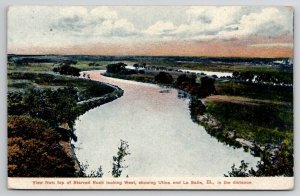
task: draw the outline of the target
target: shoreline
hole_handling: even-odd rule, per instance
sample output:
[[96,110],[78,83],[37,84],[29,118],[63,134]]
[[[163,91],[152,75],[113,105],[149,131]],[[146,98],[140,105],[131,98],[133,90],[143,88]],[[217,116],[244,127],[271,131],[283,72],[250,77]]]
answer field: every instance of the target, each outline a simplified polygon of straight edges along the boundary
[[[113,101],[123,96],[124,91],[120,88],[118,86],[112,85],[107,83],[85,78],[81,78],[79,79],[88,80],[92,80],[92,81],[103,85],[103,84],[111,87],[115,90],[112,92],[99,97],[94,97],[90,99],[79,102],[77,102],[77,106],[78,106],[80,110],[80,114],[77,118],[84,114],[90,110],[105,104]],[[72,137],[71,136],[68,142],[62,141],[60,141],[60,144],[63,149],[70,158],[74,161],[75,165],[74,165],[76,173],[74,174],[78,174],[82,172],[81,162],[77,159],[74,149],[75,148],[71,142],[72,141]],[[69,126],[65,129],[70,130]],[[76,135],[75,133],[72,134]]]
[[[279,147],[271,144],[260,144],[254,141],[251,141],[244,138],[238,136],[235,131],[224,131],[222,126],[214,117],[207,113],[203,111],[200,112],[203,114],[198,114],[192,115],[195,112],[196,108],[191,107],[191,115],[192,120],[196,123],[204,127],[204,128],[208,134],[216,138],[220,142],[230,146],[234,148],[244,148],[244,152],[250,152],[251,155],[255,157],[259,157],[261,152],[265,150],[273,154],[277,151]],[[140,82],[150,84],[161,85],[152,81],[144,81],[134,80],[129,77],[116,77],[112,74],[102,73],[103,76],[108,77],[126,80]],[[174,86],[164,85],[165,86],[171,87],[177,90],[179,90],[189,94],[192,100],[192,95],[182,89],[178,88]],[[205,108],[205,102],[203,101],[206,97],[201,99],[197,98],[197,101],[202,103],[198,104],[201,105]]]

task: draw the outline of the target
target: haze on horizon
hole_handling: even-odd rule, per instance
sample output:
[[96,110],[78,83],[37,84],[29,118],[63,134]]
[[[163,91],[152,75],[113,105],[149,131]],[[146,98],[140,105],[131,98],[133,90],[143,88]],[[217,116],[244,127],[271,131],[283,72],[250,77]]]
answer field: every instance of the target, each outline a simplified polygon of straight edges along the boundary
[[8,10],[7,50],[8,54],[71,54],[94,55],[134,55],[157,56],[192,56],[257,57],[293,57],[293,8],[280,6],[11,6]]

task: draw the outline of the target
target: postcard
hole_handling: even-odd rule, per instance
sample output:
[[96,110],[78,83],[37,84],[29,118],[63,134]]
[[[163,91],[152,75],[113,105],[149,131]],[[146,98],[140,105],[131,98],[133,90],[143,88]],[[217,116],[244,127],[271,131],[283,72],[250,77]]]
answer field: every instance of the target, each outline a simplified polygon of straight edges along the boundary
[[236,190],[289,190],[294,188],[293,63],[294,9],[288,6],[36,6],[10,6],[7,10],[7,62],[8,92],[7,96],[8,114],[7,128],[8,138],[8,189],[138,189],[205,190],[209,189]]

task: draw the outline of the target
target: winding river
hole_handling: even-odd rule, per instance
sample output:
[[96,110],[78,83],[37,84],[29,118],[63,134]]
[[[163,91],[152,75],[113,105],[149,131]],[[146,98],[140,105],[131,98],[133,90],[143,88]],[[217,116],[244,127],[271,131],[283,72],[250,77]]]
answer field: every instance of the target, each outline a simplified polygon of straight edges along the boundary
[[213,177],[221,177],[229,171],[234,163],[240,166],[240,161],[244,160],[254,166],[258,160],[241,149],[235,149],[219,142],[214,138],[207,134],[203,127],[191,121],[189,107],[189,98],[179,98],[177,90],[154,85],[106,77],[100,75],[101,71],[89,71],[91,79],[108,83],[118,86],[124,90],[124,95],[120,98],[91,110],[80,116],[75,125],[76,133],[78,141],[74,143],[76,156],[81,163],[88,164],[88,171],[95,170],[101,165],[104,173],[104,177],[111,177],[111,172],[113,160],[112,157],[117,154],[121,139],[127,141],[129,145],[129,150],[131,154],[125,157],[125,163],[128,167],[123,171],[122,176],[139,177],[204,177],[208,176]]

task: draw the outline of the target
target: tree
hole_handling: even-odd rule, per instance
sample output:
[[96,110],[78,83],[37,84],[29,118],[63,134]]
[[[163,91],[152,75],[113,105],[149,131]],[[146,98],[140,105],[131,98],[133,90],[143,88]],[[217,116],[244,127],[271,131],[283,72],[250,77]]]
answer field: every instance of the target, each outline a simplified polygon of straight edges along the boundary
[[59,67],[55,67],[52,69],[54,72],[58,72],[62,75],[81,76],[80,75],[80,71],[82,71],[78,68],[70,66],[73,65],[71,64],[76,65],[77,63],[77,61],[69,60],[67,60],[63,61],[63,62],[58,65],[60,65]]
[[80,72],[81,70],[75,67],[73,67],[69,65],[66,64],[64,65],[59,68],[59,73],[62,75],[69,75],[76,76],[80,76]]
[[75,173],[74,160],[66,154],[59,143],[61,136],[57,131],[49,127],[47,122],[40,119],[34,118],[27,116],[8,116],[8,176],[13,177],[74,177]]
[[58,67],[54,67],[52,70],[54,71],[52,72],[59,73],[60,69]]
[[[289,148],[286,143],[282,143],[279,148],[274,154],[268,151],[268,149],[265,150],[260,153],[261,159],[257,164],[256,167],[258,169],[254,170],[252,167],[249,171],[248,168],[248,164],[243,161],[241,161],[241,165],[237,169],[234,164],[231,168],[232,168],[231,172],[228,172],[230,178],[231,177],[258,177],[279,176],[283,176],[290,177],[294,175],[293,169],[294,165],[293,160],[293,152],[292,147]],[[228,177],[228,174],[223,176]]]
[[31,115],[29,116],[40,118],[45,120],[53,127],[58,127],[59,124],[63,123],[67,123],[72,129],[76,118],[78,114],[77,103],[77,92],[74,88],[69,87],[55,90],[48,89],[46,90],[35,89],[31,89],[24,97],[23,101],[25,105],[29,106],[27,112]]
[[205,106],[200,99],[194,98],[196,97],[192,97],[190,98],[189,107],[191,118],[193,122],[197,122],[197,118],[199,115],[203,115],[206,111],[206,107]]
[[241,165],[237,168],[236,168],[234,163],[233,166],[230,168],[232,169],[229,173],[228,171],[228,175],[223,175],[226,177],[249,177],[250,175],[247,171],[249,163],[245,163],[243,159],[241,162]]
[[176,85],[179,86],[184,85],[182,84],[190,86],[195,84],[196,82],[196,76],[194,75],[180,74],[182,75],[179,75],[176,81]]
[[24,94],[22,92],[16,91],[9,91],[7,96],[8,114],[11,115],[19,115],[23,114],[28,111],[28,106],[27,108],[25,104],[24,106],[23,100],[22,102]]
[[136,70],[137,69],[139,68],[139,64],[133,64],[133,66]]
[[127,65],[121,62],[113,64],[111,64],[107,65],[106,67],[107,73],[118,73],[122,71],[126,71],[126,68],[125,68]]
[[155,76],[155,81],[159,83],[167,84],[171,84],[173,81],[172,75],[166,72],[159,72],[159,74]]
[[113,161],[112,176],[115,177],[120,177],[122,173],[123,169],[129,167],[123,164],[125,161],[124,157],[131,154],[128,151],[129,147],[128,142],[121,140],[120,147],[119,146],[117,156],[113,156]]
[[201,80],[201,94],[199,96],[201,97],[205,97],[210,95],[216,92],[215,85],[214,87],[215,80],[214,78],[206,77],[202,77]]

